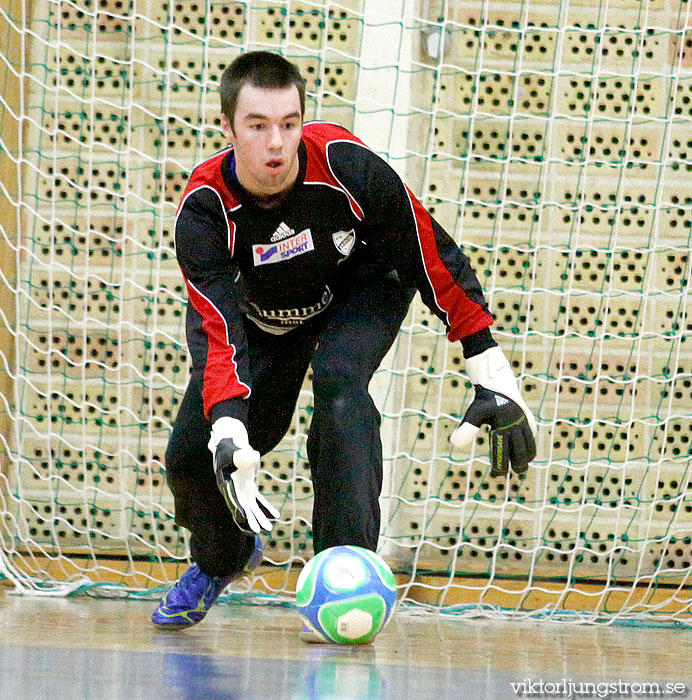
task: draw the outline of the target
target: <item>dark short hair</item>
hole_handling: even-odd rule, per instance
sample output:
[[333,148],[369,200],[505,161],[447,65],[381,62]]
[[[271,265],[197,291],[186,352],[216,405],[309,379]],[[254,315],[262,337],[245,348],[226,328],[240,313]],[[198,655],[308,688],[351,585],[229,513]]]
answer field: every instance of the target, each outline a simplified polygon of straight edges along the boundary
[[281,89],[296,85],[300,96],[301,116],[305,113],[305,81],[296,65],[290,62],[278,54],[266,51],[253,51],[244,54],[235,59],[222,73],[219,90],[221,103],[221,110],[228,120],[232,128],[239,93],[244,86],[249,84],[254,87],[272,89]]

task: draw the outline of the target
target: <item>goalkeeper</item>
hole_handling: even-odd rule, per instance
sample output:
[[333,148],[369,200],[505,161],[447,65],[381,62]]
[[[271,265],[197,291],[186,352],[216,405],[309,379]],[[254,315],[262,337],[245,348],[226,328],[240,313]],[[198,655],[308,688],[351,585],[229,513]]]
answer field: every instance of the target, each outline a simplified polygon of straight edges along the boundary
[[380,525],[379,499],[382,483],[381,419],[368,390],[370,380],[393,343],[415,291],[446,326],[450,342],[460,341],[476,396],[450,440],[459,447],[471,444],[483,423],[491,426],[491,475],[524,472],[535,455],[535,420],[521,397],[511,368],[489,330],[493,320],[467,257],[382,159],[341,126],[320,122],[304,123],[305,83],[295,66],[273,52],[250,52],[236,59],[223,73],[220,86],[222,128],[231,145],[194,168],[179,208],[175,228],[176,253],[188,291],[186,330],[193,371],[166,452],[167,481],[175,498],[176,523],[190,531],[191,567],[168,592],[151,618],[155,626],[182,629],[200,621],[228,582],[255,567],[261,559],[260,531],[270,531],[279,511],[257,490],[256,479],[260,456],[272,450],[287,432],[308,366],[312,363],[314,406],[307,447],[314,490],[313,537],[315,553],[343,543],[376,550]]

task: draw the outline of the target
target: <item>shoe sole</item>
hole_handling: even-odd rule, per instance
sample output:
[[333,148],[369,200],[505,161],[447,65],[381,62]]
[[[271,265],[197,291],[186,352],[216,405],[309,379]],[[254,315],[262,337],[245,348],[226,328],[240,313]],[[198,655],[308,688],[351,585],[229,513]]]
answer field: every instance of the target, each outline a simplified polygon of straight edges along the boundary
[[316,633],[309,629],[302,629],[298,634],[299,639],[305,643],[312,644],[328,644],[333,643]]
[[161,630],[168,631],[172,631],[188,629],[198,623],[187,624],[157,623],[152,621],[153,626]]
[[160,629],[171,630],[186,629],[196,625],[204,619],[204,615],[199,621],[193,621],[182,616],[171,615],[168,620],[156,621],[152,618],[151,623],[156,627]]

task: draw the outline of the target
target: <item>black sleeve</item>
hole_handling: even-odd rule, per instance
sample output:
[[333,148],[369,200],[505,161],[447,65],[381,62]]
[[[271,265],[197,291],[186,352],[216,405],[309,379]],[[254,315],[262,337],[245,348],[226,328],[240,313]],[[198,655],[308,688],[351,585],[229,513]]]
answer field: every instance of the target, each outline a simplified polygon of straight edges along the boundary
[[[329,144],[327,155],[332,171],[362,209],[366,226],[371,233],[366,243],[372,254],[381,260],[385,259],[397,269],[403,282],[418,289],[424,302],[446,325],[450,341],[466,339],[488,328],[494,322],[485,301],[482,289],[468,258],[450,236],[430,215],[385,161],[357,141],[337,141]],[[487,339],[489,331],[481,335]]]
[[222,403],[223,413],[247,421],[247,402],[242,401],[250,395],[248,356],[243,317],[237,301],[235,283],[237,272],[233,259],[233,230],[226,217],[221,199],[214,189],[205,186],[190,192],[183,201],[178,213],[175,229],[176,255],[186,283],[188,294],[188,307],[186,321],[187,340],[192,360],[193,379],[201,383],[205,414],[209,417],[214,406]]

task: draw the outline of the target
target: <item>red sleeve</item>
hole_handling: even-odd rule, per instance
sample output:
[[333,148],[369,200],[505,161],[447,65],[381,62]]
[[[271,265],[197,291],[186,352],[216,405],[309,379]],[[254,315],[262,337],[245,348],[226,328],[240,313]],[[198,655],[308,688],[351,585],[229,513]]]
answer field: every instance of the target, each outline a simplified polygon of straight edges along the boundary
[[407,194],[410,202],[416,230],[415,234],[420,252],[419,261],[415,260],[414,267],[421,267],[427,280],[422,285],[430,288],[434,304],[420,291],[426,304],[439,315],[444,314],[443,320],[448,328],[448,337],[450,341],[462,339],[492,325],[493,319],[485,301],[482,289],[468,258],[445,231],[430,215],[420,202],[407,188]]

